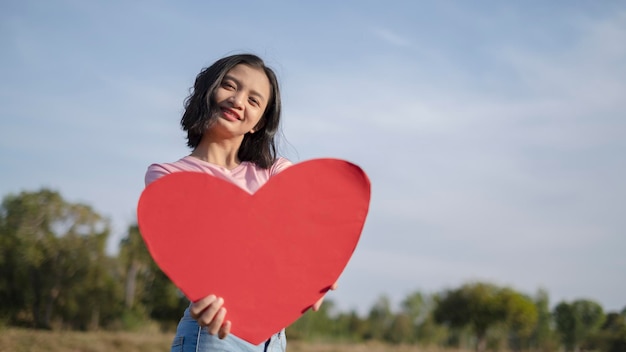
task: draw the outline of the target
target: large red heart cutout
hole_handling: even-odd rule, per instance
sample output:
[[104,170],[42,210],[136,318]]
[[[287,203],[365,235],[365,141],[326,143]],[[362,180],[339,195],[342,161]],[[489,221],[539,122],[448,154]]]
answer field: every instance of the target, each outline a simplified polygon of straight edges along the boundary
[[255,193],[251,194],[229,182],[206,174],[193,172],[178,172],[164,176],[147,186],[140,197],[138,205],[138,225],[150,254],[162,270],[192,302],[213,293],[224,298],[228,319],[232,321],[232,333],[253,344],[259,344],[296,320],[321,297],[340,276],[357,245],[369,207],[370,195],[370,182],[361,168],[346,161],[335,159],[316,159],[294,165],[273,177]]

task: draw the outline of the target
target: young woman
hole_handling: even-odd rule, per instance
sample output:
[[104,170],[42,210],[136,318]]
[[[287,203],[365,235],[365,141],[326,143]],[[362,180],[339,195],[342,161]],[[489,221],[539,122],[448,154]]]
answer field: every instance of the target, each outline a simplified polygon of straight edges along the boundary
[[[185,111],[181,120],[182,127],[187,133],[187,144],[192,150],[191,154],[175,162],[150,165],[145,177],[146,185],[169,173],[185,171],[206,173],[227,180],[252,193],[259,189],[270,178],[291,165],[287,159],[277,156],[275,138],[280,123],[281,103],[278,82],[275,74],[259,57],[249,54],[240,54],[222,58],[200,72],[195,81],[192,93],[185,101]],[[222,298],[214,295],[209,296],[192,303],[185,311],[177,329],[177,333],[172,344],[172,351],[284,351],[287,346],[283,328],[264,343],[256,346],[230,334],[231,323],[227,318],[226,304]],[[312,308],[317,311],[321,303],[321,299]]]

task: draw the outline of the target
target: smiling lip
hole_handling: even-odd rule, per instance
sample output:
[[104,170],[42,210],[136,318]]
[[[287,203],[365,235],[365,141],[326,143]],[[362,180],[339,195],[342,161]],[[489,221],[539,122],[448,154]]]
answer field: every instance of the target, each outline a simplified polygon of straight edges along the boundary
[[239,114],[235,111],[229,108],[222,107],[222,115],[228,120],[232,121],[236,121],[241,120],[241,118]]

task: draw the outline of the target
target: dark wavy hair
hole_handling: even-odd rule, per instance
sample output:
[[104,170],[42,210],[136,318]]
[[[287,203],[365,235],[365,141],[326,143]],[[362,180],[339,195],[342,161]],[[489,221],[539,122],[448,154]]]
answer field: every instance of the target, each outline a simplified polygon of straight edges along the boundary
[[276,148],[275,137],[279,127],[281,108],[281,102],[278,82],[275,74],[271,68],[267,67],[261,58],[252,54],[237,54],[220,59],[208,67],[203,69],[197,76],[193,88],[184,103],[185,111],[180,122],[183,130],[187,132],[187,145],[192,148],[196,148],[200,142],[205,131],[210,127],[217,117],[218,107],[214,99],[215,92],[228,72],[237,65],[244,64],[254,68],[262,69],[268,78],[271,92],[266,108],[256,128],[254,133],[246,133],[238,152],[238,160],[252,162],[262,168],[268,169],[274,162],[276,158]]

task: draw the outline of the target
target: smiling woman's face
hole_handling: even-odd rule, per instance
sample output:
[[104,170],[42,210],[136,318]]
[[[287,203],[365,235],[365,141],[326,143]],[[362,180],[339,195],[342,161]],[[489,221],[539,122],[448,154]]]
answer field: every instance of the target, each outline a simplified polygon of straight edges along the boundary
[[271,96],[270,83],[268,78],[263,70],[251,67],[245,64],[239,64],[232,68],[225,76],[220,85],[216,90],[214,94],[213,101],[219,107],[217,119],[208,131],[213,135],[218,134],[224,137],[235,137],[242,136],[249,132],[255,132],[255,128],[261,119],[264,113]]

